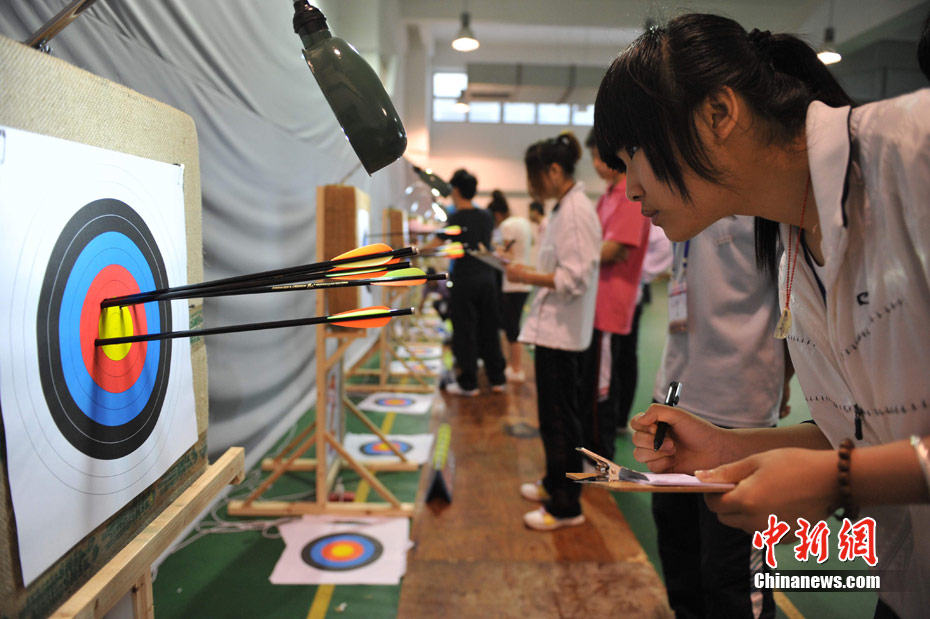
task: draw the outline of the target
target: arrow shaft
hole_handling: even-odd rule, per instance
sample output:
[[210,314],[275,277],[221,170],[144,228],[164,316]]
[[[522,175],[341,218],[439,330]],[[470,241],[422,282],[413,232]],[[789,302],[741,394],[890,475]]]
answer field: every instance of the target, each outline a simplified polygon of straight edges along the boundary
[[[99,338],[95,340],[95,347],[118,344],[133,343],[180,338],[273,329],[289,327],[331,323],[335,321],[342,323],[368,320],[372,319],[373,315],[337,317],[327,316],[254,323],[248,323],[203,329],[166,332],[111,338]],[[389,318],[413,313],[413,308],[405,308],[401,309],[392,309],[380,314]]]

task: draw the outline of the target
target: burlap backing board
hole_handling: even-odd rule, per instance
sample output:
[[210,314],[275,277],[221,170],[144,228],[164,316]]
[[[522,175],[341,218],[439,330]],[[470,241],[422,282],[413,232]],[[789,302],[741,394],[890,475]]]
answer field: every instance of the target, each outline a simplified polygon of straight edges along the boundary
[[[189,282],[203,281],[200,175],[196,132],[192,118],[180,111],[4,37],[0,36],[0,124],[172,164],[183,163]],[[208,403],[206,353],[202,337],[190,339],[198,433],[198,441],[166,474],[83,540],[25,590],[20,570],[14,518],[9,490],[5,452],[0,455],[0,616],[45,616],[54,610],[136,535],[205,470]],[[202,323],[202,304],[199,300],[191,305],[190,320],[193,327]],[[0,436],[0,450],[5,443]]]
[[[357,236],[359,211],[370,211],[370,199],[367,194],[355,187],[346,185],[325,185],[317,188],[317,256],[319,260],[327,260],[360,246]],[[360,287],[344,287],[325,291],[326,310],[329,315],[359,308],[360,300]],[[345,328],[331,326],[331,330],[340,331]]]

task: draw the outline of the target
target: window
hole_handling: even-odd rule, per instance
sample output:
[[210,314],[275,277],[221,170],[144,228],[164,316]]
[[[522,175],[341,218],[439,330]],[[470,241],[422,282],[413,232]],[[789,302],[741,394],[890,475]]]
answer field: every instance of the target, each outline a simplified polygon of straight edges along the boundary
[[499,123],[501,119],[501,104],[498,102],[469,102],[468,121],[482,123]]
[[503,106],[503,122],[509,124],[535,124],[536,105],[532,103],[514,103],[506,102]]
[[454,72],[438,72],[433,75],[433,97],[447,97],[458,98],[467,87],[468,81],[466,73]]
[[572,124],[580,126],[593,126],[594,118],[594,105],[592,104],[586,106],[578,105],[572,105]]
[[520,102],[470,101],[468,112],[457,110],[454,106],[468,86],[468,75],[462,71],[441,71],[433,74],[432,83],[433,96],[432,111],[433,122],[483,123],[492,124],[497,123],[531,125],[558,125],[593,126],[594,105]]
[[436,122],[465,122],[466,118],[466,113],[458,110],[454,107],[457,100],[450,98],[433,98],[433,120]]

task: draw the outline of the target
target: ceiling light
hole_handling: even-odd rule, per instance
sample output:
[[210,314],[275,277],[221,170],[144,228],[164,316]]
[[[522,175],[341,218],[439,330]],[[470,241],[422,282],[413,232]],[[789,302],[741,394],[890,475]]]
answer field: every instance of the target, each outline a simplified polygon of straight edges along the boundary
[[463,93],[453,105],[453,110],[457,112],[465,114],[469,112],[470,106]]
[[452,42],[453,49],[463,52],[469,52],[479,48],[479,42],[475,37],[469,25],[470,21],[470,14],[466,11],[461,14],[461,27],[456,37]]
[[834,28],[831,26],[826,28],[823,43],[820,50],[817,55],[823,64],[827,65],[840,62],[842,58],[841,54],[836,51],[834,47],[835,43],[835,37]]

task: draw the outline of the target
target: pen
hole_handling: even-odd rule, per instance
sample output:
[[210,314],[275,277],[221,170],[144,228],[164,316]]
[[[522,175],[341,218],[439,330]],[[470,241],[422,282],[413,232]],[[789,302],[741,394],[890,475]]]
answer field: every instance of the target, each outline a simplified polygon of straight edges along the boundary
[[[679,400],[681,389],[681,383],[676,381],[672,381],[669,386],[664,404],[668,406],[676,406]],[[659,421],[657,424],[657,430],[654,439],[654,451],[658,451],[664,441],[665,436],[670,425],[666,422]]]

